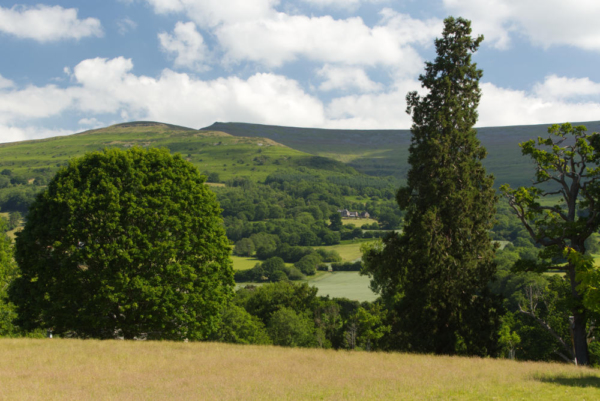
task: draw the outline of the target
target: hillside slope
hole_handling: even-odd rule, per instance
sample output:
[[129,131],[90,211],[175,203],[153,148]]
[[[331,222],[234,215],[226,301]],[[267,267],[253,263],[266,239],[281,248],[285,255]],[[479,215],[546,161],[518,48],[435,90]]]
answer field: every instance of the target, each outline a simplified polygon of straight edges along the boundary
[[[382,176],[391,175],[403,179],[408,169],[407,159],[411,136],[409,130],[335,130],[287,127],[240,123],[216,123],[203,129],[225,132],[236,136],[253,137],[257,136],[266,137],[295,149],[316,155],[332,158],[343,162],[366,174]],[[518,144],[530,139],[545,135],[550,124],[536,125],[478,128],[478,136],[488,151],[488,156],[484,162],[485,167],[496,176],[496,186],[506,183],[516,186],[530,184],[533,173],[532,165],[527,158],[522,157]],[[573,124],[585,124],[590,132],[600,131],[600,121]]]
[[153,122],[132,122],[84,132],[74,135],[14,143],[0,144],[0,170],[9,169],[12,173],[25,177],[30,180],[40,176],[49,177],[61,166],[66,164],[70,158],[82,155],[86,152],[100,150],[106,147],[128,148],[134,146],[167,148],[172,152],[178,152],[204,172],[218,173],[221,181],[238,176],[248,176],[254,181],[261,181],[276,170],[301,167],[327,172],[336,171],[342,174],[358,175],[354,169],[334,160],[329,160],[287,147],[268,138],[256,136],[246,138],[212,130],[197,131],[189,128]]

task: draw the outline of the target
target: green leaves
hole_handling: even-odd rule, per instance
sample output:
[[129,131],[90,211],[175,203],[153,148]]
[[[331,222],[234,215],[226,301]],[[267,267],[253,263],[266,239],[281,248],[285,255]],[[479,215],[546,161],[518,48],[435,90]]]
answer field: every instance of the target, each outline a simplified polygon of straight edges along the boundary
[[595,265],[594,260],[590,255],[584,255],[568,247],[564,249],[564,254],[570,263],[575,267],[576,275],[576,280],[578,281],[577,290],[583,297],[583,303],[585,307],[592,311],[597,313],[600,312],[600,269]]
[[[565,296],[565,301],[569,303],[574,320],[573,328],[574,340],[578,363],[586,365],[588,361],[586,323],[587,319],[586,308],[595,307],[588,299],[595,299],[593,283],[595,274],[589,271],[590,261],[583,257],[586,251],[586,240],[600,228],[600,209],[597,204],[600,193],[600,169],[597,164],[600,156],[600,141],[597,134],[588,135],[586,126],[575,126],[567,123],[560,125],[553,125],[548,128],[549,137],[527,142],[521,144],[523,154],[531,157],[537,168],[533,187],[520,187],[516,191],[505,185],[500,188],[533,240],[544,247],[538,254],[542,261],[521,261],[515,264],[513,270],[542,272],[557,263],[561,264],[561,258],[567,255],[567,263],[561,267],[568,272],[567,276],[571,282],[571,293]],[[578,280],[585,280],[589,286],[579,284]],[[545,196],[549,200],[542,201]]]
[[429,93],[423,97],[412,91],[407,96],[407,112],[412,115],[413,122],[409,161],[411,165],[406,186],[397,191],[397,200],[400,208],[407,211],[402,235],[391,234],[379,245],[366,249],[363,257],[364,271],[372,277],[372,288],[380,292],[388,307],[397,311],[399,347],[416,351],[452,354],[460,353],[486,355],[494,353],[499,307],[497,300],[485,290],[495,271],[494,248],[487,233],[493,226],[497,198],[493,186],[493,177],[487,175],[481,163],[487,151],[481,146],[474,129],[480,97],[479,80],[483,73],[471,60],[471,53],[477,50],[483,37],[472,38],[469,20],[446,18],[443,37],[436,40],[437,59],[432,63],[426,63],[425,74],[419,77],[422,85]]
[[133,148],[125,152],[115,149],[91,153],[74,160],[57,174],[30,209],[27,225],[18,239],[16,258],[22,272],[22,278],[16,281],[10,295],[19,310],[19,316],[24,326],[52,328],[58,334],[69,332],[81,337],[111,338],[116,336],[176,339],[202,339],[217,327],[222,303],[231,298],[233,281],[229,250],[215,196],[204,184],[204,179],[192,165],[177,155],[172,157],[167,150]]

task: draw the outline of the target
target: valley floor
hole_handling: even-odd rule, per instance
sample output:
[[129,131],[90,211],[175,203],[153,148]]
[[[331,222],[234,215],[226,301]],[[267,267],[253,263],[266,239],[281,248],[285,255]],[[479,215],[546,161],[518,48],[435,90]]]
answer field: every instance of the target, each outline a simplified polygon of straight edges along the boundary
[[531,400],[600,399],[600,371],[567,365],[488,359],[339,351],[312,349],[294,349],[265,346],[243,346],[209,343],[140,342],[124,341],[1,339],[0,344],[0,399],[18,400],[55,399],[197,399],[282,400],[305,399],[484,400]]

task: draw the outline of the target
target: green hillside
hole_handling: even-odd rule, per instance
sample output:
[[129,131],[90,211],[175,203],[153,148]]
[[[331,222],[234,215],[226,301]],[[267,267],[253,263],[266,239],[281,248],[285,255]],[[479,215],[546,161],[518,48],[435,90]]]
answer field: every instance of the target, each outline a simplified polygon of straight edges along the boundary
[[[411,136],[409,130],[330,130],[274,126],[239,123],[215,123],[204,130],[216,130],[237,136],[252,137],[266,137],[295,149],[312,154],[331,158],[346,163],[359,171],[370,175],[383,176],[392,175],[403,180],[408,169],[407,159]],[[504,183],[509,183],[513,186],[528,185],[533,174],[532,166],[527,158],[522,157],[518,144],[532,138],[545,135],[550,124],[539,125],[478,128],[478,135],[482,143],[488,149],[488,156],[484,163],[489,172],[495,174],[497,186]],[[600,121],[576,123],[586,125],[590,132],[600,131]]]
[[188,128],[153,122],[136,122],[116,125],[101,129],[88,131],[74,135],[14,143],[0,144],[0,170],[10,169],[12,173],[30,180],[40,177],[49,177],[61,166],[66,164],[70,158],[107,147],[127,148],[134,146],[167,148],[172,152],[178,152],[204,172],[218,173],[220,180],[225,180],[238,176],[248,176],[254,181],[262,181],[270,174],[281,169],[302,167],[330,172],[337,171],[341,174],[358,174],[354,169],[336,161],[314,156],[288,147],[266,138],[257,137],[245,138],[211,130],[198,131]]

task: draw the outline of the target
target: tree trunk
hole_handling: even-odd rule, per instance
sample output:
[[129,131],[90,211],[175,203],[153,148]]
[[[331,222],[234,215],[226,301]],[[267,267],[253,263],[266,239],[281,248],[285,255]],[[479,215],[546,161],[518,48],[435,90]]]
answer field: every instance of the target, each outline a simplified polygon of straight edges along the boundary
[[[582,297],[579,293],[576,288],[579,283],[577,282],[576,277],[575,266],[569,265],[568,276],[570,280],[572,297],[574,301],[574,306],[571,311],[573,315],[574,319],[572,327],[573,331],[573,340],[577,365],[589,366],[589,357],[587,339],[587,331],[586,327],[587,323],[587,317],[586,312],[582,305]],[[586,252],[584,248],[582,252]]]
[[573,311],[574,320],[573,331],[573,339],[575,347],[575,352],[578,365],[583,365],[585,366],[589,365],[589,356],[587,342],[587,331],[586,329],[587,317],[585,313],[578,313]]

